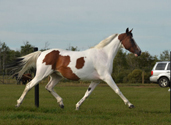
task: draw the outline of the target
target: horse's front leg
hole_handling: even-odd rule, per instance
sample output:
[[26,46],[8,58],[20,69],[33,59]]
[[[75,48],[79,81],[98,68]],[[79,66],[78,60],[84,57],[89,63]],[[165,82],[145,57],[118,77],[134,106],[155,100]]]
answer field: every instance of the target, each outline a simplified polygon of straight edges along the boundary
[[105,81],[116,93],[117,94],[119,95],[126,105],[128,105],[129,108],[134,108],[134,105],[130,103],[128,99],[124,96],[118,87],[113,80],[111,76],[112,75],[105,75],[108,76],[104,78],[103,81]]

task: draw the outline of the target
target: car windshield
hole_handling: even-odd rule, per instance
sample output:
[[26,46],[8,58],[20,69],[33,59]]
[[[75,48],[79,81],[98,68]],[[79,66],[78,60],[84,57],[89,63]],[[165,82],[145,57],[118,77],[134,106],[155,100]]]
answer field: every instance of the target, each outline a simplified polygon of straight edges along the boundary
[[164,70],[166,65],[166,63],[158,63],[155,70]]

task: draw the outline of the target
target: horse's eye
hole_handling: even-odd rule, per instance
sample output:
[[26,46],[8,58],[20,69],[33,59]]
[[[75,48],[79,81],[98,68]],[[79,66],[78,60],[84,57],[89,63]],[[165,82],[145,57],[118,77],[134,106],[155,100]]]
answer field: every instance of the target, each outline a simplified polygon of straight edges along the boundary
[[133,44],[134,46],[135,43],[133,39],[131,39],[131,44]]

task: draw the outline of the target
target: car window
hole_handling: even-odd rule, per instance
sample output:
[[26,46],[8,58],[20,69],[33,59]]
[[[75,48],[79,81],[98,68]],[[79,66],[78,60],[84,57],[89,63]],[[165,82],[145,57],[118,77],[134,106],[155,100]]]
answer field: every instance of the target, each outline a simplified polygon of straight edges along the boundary
[[166,63],[158,63],[155,70],[164,70],[166,65]]
[[169,62],[167,69],[168,70],[170,70],[170,64]]

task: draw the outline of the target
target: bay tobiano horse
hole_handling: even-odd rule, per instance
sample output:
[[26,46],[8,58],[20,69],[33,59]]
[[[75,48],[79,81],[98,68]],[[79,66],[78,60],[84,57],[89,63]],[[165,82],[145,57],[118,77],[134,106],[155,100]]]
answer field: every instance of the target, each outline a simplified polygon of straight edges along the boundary
[[13,75],[13,79],[15,76],[16,81],[17,79],[17,84],[20,84],[21,81],[23,85],[24,83],[24,85],[28,82],[32,80],[32,75],[29,73],[26,74],[24,74],[19,78],[18,79],[18,74]]
[[27,84],[21,96],[17,101],[16,107],[20,106],[29,90],[31,89],[43,79],[48,76],[50,76],[50,80],[45,87],[57,100],[61,108],[64,108],[63,99],[54,91],[54,87],[62,78],[66,78],[70,80],[87,80],[92,81],[82,99],[76,104],[76,110],[78,110],[81,105],[85,100],[92,92],[99,83],[100,79],[105,82],[115,91],[115,93],[119,95],[126,105],[130,108],[134,108],[134,106],[122,93],[112,78],[111,75],[113,67],[113,62],[114,58],[118,51],[120,47],[122,47],[135,54],[135,56],[141,56],[141,51],[133,38],[132,30],[130,30],[127,28],[125,33],[118,34],[114,34],[101,41],[100,43],[93,47],[84,51],[69,51],[61,49],[52,49],[44,51],[43,52],[39,51],[35,52],[19,58],[16,66],[23,68],[19,72],[19,78],[23,75],[25,71],[32,67],[36,67],[36,74],[34,78]]

